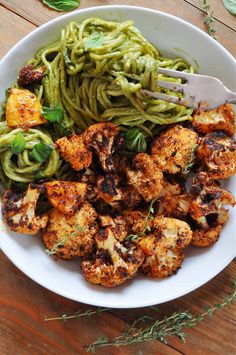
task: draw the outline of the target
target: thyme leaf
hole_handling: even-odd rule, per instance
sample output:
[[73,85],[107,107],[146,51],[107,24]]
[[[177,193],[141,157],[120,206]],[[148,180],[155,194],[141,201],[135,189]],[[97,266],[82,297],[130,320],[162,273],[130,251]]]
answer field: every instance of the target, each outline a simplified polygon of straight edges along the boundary
[[215,39],[216,39],[215,32],[216,34],[216,31],[214,27],[215,23],[215,18],[214,20],[213,13],[214,13],[211,9],[210,5],[209,0],[203,0],[202,3],[202,8],[205,14],[204,19],[204,24],[206,25],[207,29],[209,35]]

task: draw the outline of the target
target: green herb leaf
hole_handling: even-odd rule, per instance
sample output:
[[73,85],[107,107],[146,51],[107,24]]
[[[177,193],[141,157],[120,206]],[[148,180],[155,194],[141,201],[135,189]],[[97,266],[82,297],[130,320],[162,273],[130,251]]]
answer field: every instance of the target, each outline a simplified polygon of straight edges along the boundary
[[22,133],[18,133],[12,141],[11,144],[11,150],[13,154],[17,154],[21,153],[24,149],[26,144],[26,141],[24,135]]
[[101,47],[103,45],[104,41],[104,35],[101,33],[97,33],[92,35],[85,40],[84,46],[84,50],[86,51],[91,48],[97,47]]
[[223,0],[223,3],[225,7],[228,11],[234,15],[236,15],[236,1],[234,0]]
[[44,4],[45,4],[49,7],[55,10],[60,11],[69,11],[73,10],[79,6],[80,4],[80,0],[42,0]]
[[50,154],[53,149],[50,145],[43,143],[39,143],[35,145],[31,153],[31,158],[32,156],[35,160],[36,161],[40,163],[45,162],[48,158]]
[[51,122],[56,122],[60,123],[63,119],[64,113],[63,115],[63,110],[60,104],[58,103],[53,107],[43,107],[42,109],[42,113],[45,119]]
[[125,135],[124,146],[129,150],[137,152],[145,152],[147,148],[147,146],[145,138],[142,132],[140,132],[138,128],[132,128],[128,130]]

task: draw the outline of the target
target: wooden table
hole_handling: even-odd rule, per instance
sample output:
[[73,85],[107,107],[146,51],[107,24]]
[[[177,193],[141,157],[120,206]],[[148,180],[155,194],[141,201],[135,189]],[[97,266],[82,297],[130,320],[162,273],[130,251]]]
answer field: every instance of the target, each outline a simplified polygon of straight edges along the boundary
[[[45,322],[43,317],[65,314],[71,314],[78,310],[85,310],[91,307],[68,300],[45,289],[29,279],[17,269],[1,252],[0,254],[0,354],[69,354],[86,354],[83,345],[90,343],[102,335],[113,337],[125,330],[127,323],[131,322],[146,310],[116,310],[104,313],[99,316],[78,320]],[[220,310],[212,319],[208,319],[194,328],[187,330],[187,341],[184,345],[178,338],[169,338],[169,344],[165,345],[158,341],[139,345],[134,345],[124,348],[106,348],[107,354],[159,354],[192,354],[221,354],[236,354],[236,340],[232,333],[236,331],[236,304],[232,304],[229,309]],[[39,0],[0,0],[0,56],[4,55],[15,43],[38,26],[59,15],[61,15],[43,6]],[[232,291],[232,280],[236,273],[236,260],[215,278],[199,289],[177,300],[163,304],[159,308],[162,315],[170,314],[174,311],[188,309],[194,312],[201,312],[206,305],[221,302],[226,295]],[[201,1],[194,0],[82,0],[80,8],[102,5],[124,4],[143,6],[163,11],[180,17],[203,29],[203,13],[201,9]],[[221,0],[210,0],[214,13],[218,40],[235,56],[236,19],[231,15],[223,8]],[[104,349],[96,352],[103,355]]]

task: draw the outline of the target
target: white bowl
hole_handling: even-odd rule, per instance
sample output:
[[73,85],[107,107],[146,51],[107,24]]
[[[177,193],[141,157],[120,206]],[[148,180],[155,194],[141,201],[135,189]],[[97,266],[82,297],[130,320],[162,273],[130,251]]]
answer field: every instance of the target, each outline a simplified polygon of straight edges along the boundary
[[[123,286],[112,289],[108,289],[87,283],[80,272],[78,261],[56,261],[45,253],[43,245],[39,237],[14,234],[8,231],[2,226],[1,239],[1,248],[11,261],[23,272],[39,284],[61,295],[80,302],[94,305],[118,308],[129,308],[147,306],[175,299],[195,289],[211,279],[230,263],[235,255],[235,229],[236,211],[231,210],[229,219],[218,242],[210,248],[189,248],[186,252],[186,257],[181,268],[175,276],[162,280],[155,280],[139,276],[128,282]],[[71,20],[81,21],[89,17],[99,17],[108,20],[124,21],[130,19],[134,20],[135,26],[141,30],[145,37],[159,48],[162,54],[174,57],[181,56],[194,65],[198,67],[199,72],[220,78],[231,90],[236,90],[235,78],[236,74],[235,60],[219,43],[211,38],[205,33],[192,25],[176,17],[160,12],[143,8],[124,6],[107,6],[80,10],[55,19],[35,30],[18,43],[0,62],[0,101],[4,101],[4,90],[10,86],[15,80],[19,70],[29,58],[33,56],[37,49],[57,39],[60,35],[60,29],[67,25]],[[227,187],[232,191],[236,191],[236,179],[231,179]],[[11,291],[14,292],[14,284]]]

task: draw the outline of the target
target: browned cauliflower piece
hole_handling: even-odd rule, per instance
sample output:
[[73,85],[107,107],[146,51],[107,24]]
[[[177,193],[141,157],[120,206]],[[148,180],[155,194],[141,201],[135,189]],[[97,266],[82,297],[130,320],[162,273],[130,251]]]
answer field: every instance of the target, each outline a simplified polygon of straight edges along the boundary
[[39,198],[41,192],[43,192],[43,186],[37,185],[29,184],[28,188],[26,192],[22,194],[18,194],[10,190],[8,190],[4,193],[2,207],[3,220],[7,225],[10,229],[16,232],[24,234],[37,234],[40,229],[45,227],[47,223],[48,219],[48,215],[37,216],[35,215],[36,205]]
[[101,227],[110,227],[111,230],[117,240],[121,242],[124,240],[128,233],[128,226],[124,217],[120,216],[118,216],[114,218],[108,215],[101,215],[100,217],[99,215],[100,223]]
[[122,284],[127,280],[133,278],[137,272],[144,259],[144,255],[140,247],[131,243],[124,245],[119,242],[115,237],[110,227],[103,229],[102,228],[96,236],[97,252],[84,258],[83,259],[81,264],[82,270],[86,280],[94,284],[99,284],[106,287],[113,287]]
[[226,133],[219,131],[220,132],[208,133],[205,137],[201,139],[197,151],[197,158],[202,165],[202,170],[207,171],[212,179],[227,179],[232,176],[236,173],[236,143],[234,139],[227,136]]
[[68,214],[73,214],[75,211],[83,201],[84,199],[87,187],[87,184],[78,182],[66,181],[54,181],[45,183],[48,198],[51,204],[58,209],[63,213]]
[[142,201],[141,197],[136,189],[132,186],[127,186],[125,187],[121,187],[120,189],[122,193],[122,204],[123,208],[133,208],[140,204],[141,200]]
[[79,135],[73,134],[69,137],[71,138],[64,137],[59,139],[55,142],[57,148],[64,160],[68,161],[71,165],[73,169],[79,171],[90,166],[92,162],[92,153],[90,149],[86,146],[84,142],[84,138],[83,134]]
[[45,76],[46,66],[41,67],[37,69],[34,65],[29,64],[29,65],[24,66],[19,72],[19,76],[17,80],[18,85],[25,88],[30,86],[36,83],[41,83],[44,76]]
[[217,182],[211,180],[205,172],[200,172],[202,173],[197,174],[193,180],[193,184],[192,189],[195,196],[192,201],[190,208],[190,214],[193,219],[197,220],[202,217],[205,217],[210,214],[214,214],[218,212],[224,205],[228,205],[235,206],[235,200],[233,196],[230,192],[225,190],[221,188]]
[[190,194],[180,194],[182,195],[167,196],[163,198],[161,198],[158,206],[158,210],[157,215],[162,215],[166,217],[173,217],[179,219],[185,219],[189,212],[192,200],[192,195]]
[[129,228],[129,232],[132,234],[139,234],[143,232],[146,229],[147,225],[150,226],[152,222],[151,220],[147,221],[148,211],[132,210],[124,210],[123,213],[124,217]]
[[113,153],[118,149],[122,142],[122,138],[119,132],[119,128],[112,123],[108,122],[109,123],[100,123],[92,125],[84,131],[84,138],[86,143],[88,147],[92,147],[95,151],[99,158],[102,167],[105,172],[112,172],[116,171],[113,159]]
[[151,156],[154,161],[160,169],[161,171],[172,174],[175,174],[186,170],[189,165],[193,163],[194,157],[194,152],[196,148],[198,141],[198,134],[195,132],[187,128],[183,128],[181,125],[177,125],[160,134],[160,135],[153,143],[151,149]]
[[163,186],[163,174],[155,164],[149,155],[145,153],[139,153],[134,157],[132,164],[133,170],[127,169],[126,173],[129,184],[133,186],[142,197],[146,201],[150,201],[157,198],[159,196]]
[[192,238],[192,232],[189,226],[186,222],[177,219],[160,216],[155,218],[153,222],[153,228],[151,233],[140,240],[139,244],[146,256],[146,258],[141,267],[142,271],[149,276],[156,278],[164,278],[173,274],[179,269],[184,258],[183,249],[187,247],[190,243]]
[[162,198],[167,197],[171,197],[177,195],[183,194],[185,193],[185,189],[181,183],[174,181],[170,181],[165,178],[163,180],[163,187],[161,191],[160,196]]
[[91,252],[94,242],[94,237],[98,230],[98,225],[96,222],[97,214],[94,208],[88,203],[86,202],[82,204],[81,208],[72,215],[66,215],[54,207],[49,213],[49,221],[46,228],[43,232],[42,239],[47,249],[58,258],[67,259],[72,259],[72,258],[86,255]]
[[97,189],[98,187],[97,199],[101,199],[102,200],[108,204],[115,206],[116,202],[121,201],[123,197],[122,192],[117,186],[119,180],[117,176],[112,174],[108,174],[104,177],[105,176],[100,176],[97,181]]
[[212,132],[222,130],[220,131],[225,131],[228,135],[232,136],[234,134],[235,126],[234,128],[235,115],[231,105],[227,104],[220,106],[216,109],[209,111],[198,111],[194,114],[193,119],[193,125],[197,131],[204,134]]
[[209,227],[205,229],[199,229],[193,230],[193,236],[191,242],[192,245],[199,247],[206,247],[210,246],[215,243],[218,239],[222,230],[222,225],[218,225],[214,227]]

